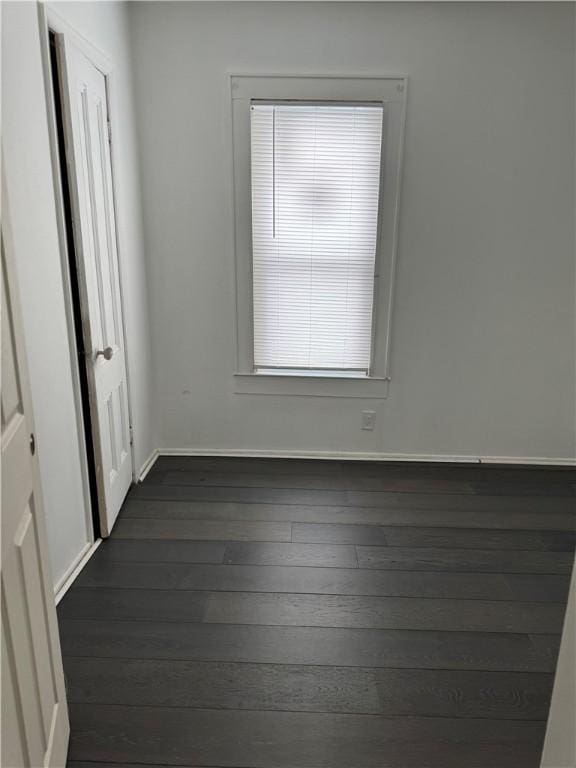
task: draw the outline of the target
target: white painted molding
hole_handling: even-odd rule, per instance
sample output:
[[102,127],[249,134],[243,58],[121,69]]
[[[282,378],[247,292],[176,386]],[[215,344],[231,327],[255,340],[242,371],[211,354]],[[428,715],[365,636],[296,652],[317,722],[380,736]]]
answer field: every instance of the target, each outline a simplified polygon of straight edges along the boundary
[[55,602],[57,606],[79,574],[89,560],[102,542],[102,539],[97,539],[95,542],[86,544],[77,557],[72,563],[65,573],[57,583],[55,587]]
[[389,379],[381,377],[359,377],[299,376],[270,375],[249,373],[234,373],[234,394],[297,397],[334,397],[339,398],[386,399],[388,395]]
[[115,68],[114,63],[109,54],[105,52],[95,45],[87,38],[76,30],[52,5],[50,2],[40,2],[38,5],[38,11],[42,21],[43,33],[47,38],[48,28],[59,34],[65,35],[94,65],[98,69],[105,75],[110,74]]
[[522,457],[504,456],[482,456],[438,454],[408,454],[396,453],[362,452],[265,450],[253,449],[191,448],[164,448],[156,450],[156,454],[160,456],[231,457],[258,458],[275,458],[308,459],[348,461],[365,461],[384,462],[388,461],[419,462],[531,465],[538,465],[572,467],[576,466],[576,459],[564,457],[542,457],[526,456]]
[[[234,331],[236,344],[236,371],[233,384],[234,394],[379,399],[387,399],[390,379],[390,356],[396,271],[398,255],[398,224],[400,212],[404,135],[406,119],[408,75],[401,75],[349,72],[342,75],[333,72],[317,73],[304,72],[234,71],[228,70],[226,74],[226,161],[229,165],[230,193],[227,210],[236,289],[235,296]],[[250,103],[253,98],[269,98],[272,92],[276,99],[332,99],[336,101],[378,101],[386,105],[385,120],[386,136],[383,146],[381,191],[379,203],[379,223],[375,263],[370,376],[360,379],[313,376],[286,376],[254,374],[253,343],[253,312],[251,206],[246,204],[247,194],[249,200],[250,158],[249,145]]]
[[152,468],[157,459],[160,454],[158,449],[154,449],[149,456],[145,461],[138,472],[137,479],[138,482],[142,482],[146,477]]

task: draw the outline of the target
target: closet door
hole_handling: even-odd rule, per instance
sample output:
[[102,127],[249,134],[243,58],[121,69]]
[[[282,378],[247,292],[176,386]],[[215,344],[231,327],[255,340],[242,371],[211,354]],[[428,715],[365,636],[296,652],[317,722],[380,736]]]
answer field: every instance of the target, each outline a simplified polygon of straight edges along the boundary
[[97,481],[101,534],[106,537],[110,533],[132,480],[127,382],[113,190],[106,76],[64,35],[56,35],[60,78],[66,159],[71,201],[75,250],[82,316],[84,345],[88,384]]

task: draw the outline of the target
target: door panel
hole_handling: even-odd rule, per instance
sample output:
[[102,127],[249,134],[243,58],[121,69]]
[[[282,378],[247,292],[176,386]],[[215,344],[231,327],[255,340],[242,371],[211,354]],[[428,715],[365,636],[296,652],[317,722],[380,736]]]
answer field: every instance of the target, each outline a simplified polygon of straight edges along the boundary
[[102,536],[109,535],[132,480],[125,355],[110,151],[106,78],[81,52],[62,35],[56,35],[61,88],[65,146],[73,220],[74,242],[80,293],[84,342],[91,412],[101,529]]
[[2,269],[2,367],[3,383],[1,401],[2,501],[1,589],[2,613],[2,764],[11,768],[47,766],[61,766],[65,764],[69,730],[62,663],[56,620],[55,606],[48,564],[46,539],[38,478],[38,467],[34,456],[33,427],[22,334],[16,297],[15,274],[9,251],[4,192],[1,243]]
[[2,685],[2,750],[1,757],[2,765],[11,766],[24,766],[28,761],[26,749],[26,743],[20,709],[17,699],[16,687],[18,682],[14,679],[15,665],[12,648],[8,649],[7,643],[11,641],[4,629],[7,624],[2,614],[2,635],[1,639],[2,669],[1,673]]

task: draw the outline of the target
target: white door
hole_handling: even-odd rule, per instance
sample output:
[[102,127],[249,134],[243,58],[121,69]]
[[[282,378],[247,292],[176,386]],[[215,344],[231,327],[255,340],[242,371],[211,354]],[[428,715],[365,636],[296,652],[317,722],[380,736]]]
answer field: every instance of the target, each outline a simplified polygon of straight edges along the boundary
[[132,467],[125,356],[110,151],[106,78],[83,53],[62,35],[57,35],[58,61],[64,122],[65,149],[70,191],[76,259],[82,309],[82,318],[97,478],[101,533],[105,537],[110,533],[132,480]]
[[51,577],[49,572],[46,537],[33,434],[34,430],[11,244],[6,222],[6,198],[4,193],[2,217],[1,248],[2,275],[1,279],[2,363],[1,424],[2,489],[1,561],[1,657],[2,691],[1,724],[1,765],[7,768],[63,767],[66,761],[69,727],[62,662]]

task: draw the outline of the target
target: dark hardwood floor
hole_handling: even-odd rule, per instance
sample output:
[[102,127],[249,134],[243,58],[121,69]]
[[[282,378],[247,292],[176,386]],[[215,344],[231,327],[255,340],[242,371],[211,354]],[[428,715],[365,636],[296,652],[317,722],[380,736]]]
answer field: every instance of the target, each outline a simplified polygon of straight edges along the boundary
[[558,469],[285,460],[165,457],[158,460],[145,482],[131,490],[111,538],[102,544],[58,607],[71,719],[70,768],[132,768],[181,766],[211,768],[538,768],[573,558],[576,515],[576,472]]

